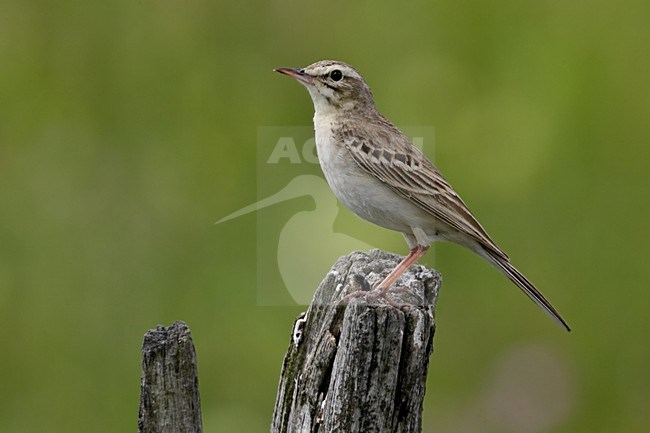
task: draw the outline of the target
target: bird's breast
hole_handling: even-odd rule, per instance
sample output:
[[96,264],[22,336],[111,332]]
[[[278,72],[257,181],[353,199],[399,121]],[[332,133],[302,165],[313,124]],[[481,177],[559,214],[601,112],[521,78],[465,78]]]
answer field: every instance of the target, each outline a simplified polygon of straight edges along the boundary
[[363,169],[356,163],[343,143],[337,139],[332,126],[333,120],[326,117],[315,116],[314,121],[317,151],[321,168],[329,185],[337,199],[358,216],[377,225],[393,230],[405,233],[410,233],[413,227],[425,228],[433,223],[431,215],[427,213],[400,195],[394,190]]

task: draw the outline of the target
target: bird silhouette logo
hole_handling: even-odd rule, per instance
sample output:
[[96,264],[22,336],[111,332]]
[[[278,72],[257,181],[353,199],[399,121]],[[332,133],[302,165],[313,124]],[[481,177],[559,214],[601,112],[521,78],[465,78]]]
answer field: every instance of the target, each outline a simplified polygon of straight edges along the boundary
[[[277,249],[277,262],[279,273],[288,293],[297,304],[306,305],[310,303],[315,288],[323,278],[324,270],[329,268],[340,255],[355,250],[366,251],[374,247],[350,235],[334,232],[334,223],[339,212],[336,198],[332,194],[325,180],[315,175],[300,175],[290,180],[288,184],[279,191],[273,194],[224,217],[216,223],[219,224],[261,209],[283,203],[293,199],[306,196],[311,197],[315,205],[313,209],[300,211],[291,216],[283,226],[279,235]],[[312,236],[313,232],[317,232],[317,242],[306,242],[306,236]]]

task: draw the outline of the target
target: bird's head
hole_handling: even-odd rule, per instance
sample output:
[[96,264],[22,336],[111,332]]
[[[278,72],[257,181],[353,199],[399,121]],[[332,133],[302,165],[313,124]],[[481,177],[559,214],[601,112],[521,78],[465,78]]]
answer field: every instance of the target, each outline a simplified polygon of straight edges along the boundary
[[276,68],[275,71],[289,76],[295,79],[307,88],[311,96],[316,112],[324,114],[332,112],[342,112],[347,113],[357,110],[366,110],[374,107],[374,100],[370,89],[360,74],[351,66],[343,62],[327,60],[322,60],[303,68]]

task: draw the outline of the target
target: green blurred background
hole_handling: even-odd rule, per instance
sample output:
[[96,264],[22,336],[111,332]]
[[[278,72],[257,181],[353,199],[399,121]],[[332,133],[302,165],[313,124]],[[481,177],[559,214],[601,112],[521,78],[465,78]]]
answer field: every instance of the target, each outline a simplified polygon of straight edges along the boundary
[[[0,432],[136,431],[142,336],[147,329],[182,318],[190,325],[197,346],[205,432],[267,432],[282,360],[294,318],[304,306],[262,307],[256,303],[256,215],[215,226],[217,219],[256,200],[256,132],[259,125],[310,125],[313,109],[305,89],[270,70],[278,66],[304,66],[323,57],[344,60],[358,67],[373,89],[381,112],[398,124],[436,126],[435,161],[495,239],[550,298],[575,330],[567,335],[533,307],[503,276],[469,253],[452,245],[441,245],[422,261],[444,273],[424,414],[425,432],[640,432],[649,430],[650,374],[650,304],[648,252],[650,106],[650,12],[647,1],[436,1],[410,4],[395,2],[214,2],[189,0],[47,1],[4,0],[0,12]],[[370,226],[342,208],[335,228],[388,251],[406,252],[401,235]],[[318,242],[317,228],[304,242]]]

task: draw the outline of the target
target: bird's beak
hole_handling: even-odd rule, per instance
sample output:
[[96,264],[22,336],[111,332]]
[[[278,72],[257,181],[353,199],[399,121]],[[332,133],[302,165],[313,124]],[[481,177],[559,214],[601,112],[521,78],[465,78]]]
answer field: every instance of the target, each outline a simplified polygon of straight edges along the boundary
[[304,73],[303,69],[293,68],[277,68],[273,70],[275,71],[293,78],[305,84],[312,84],[312,77]]

